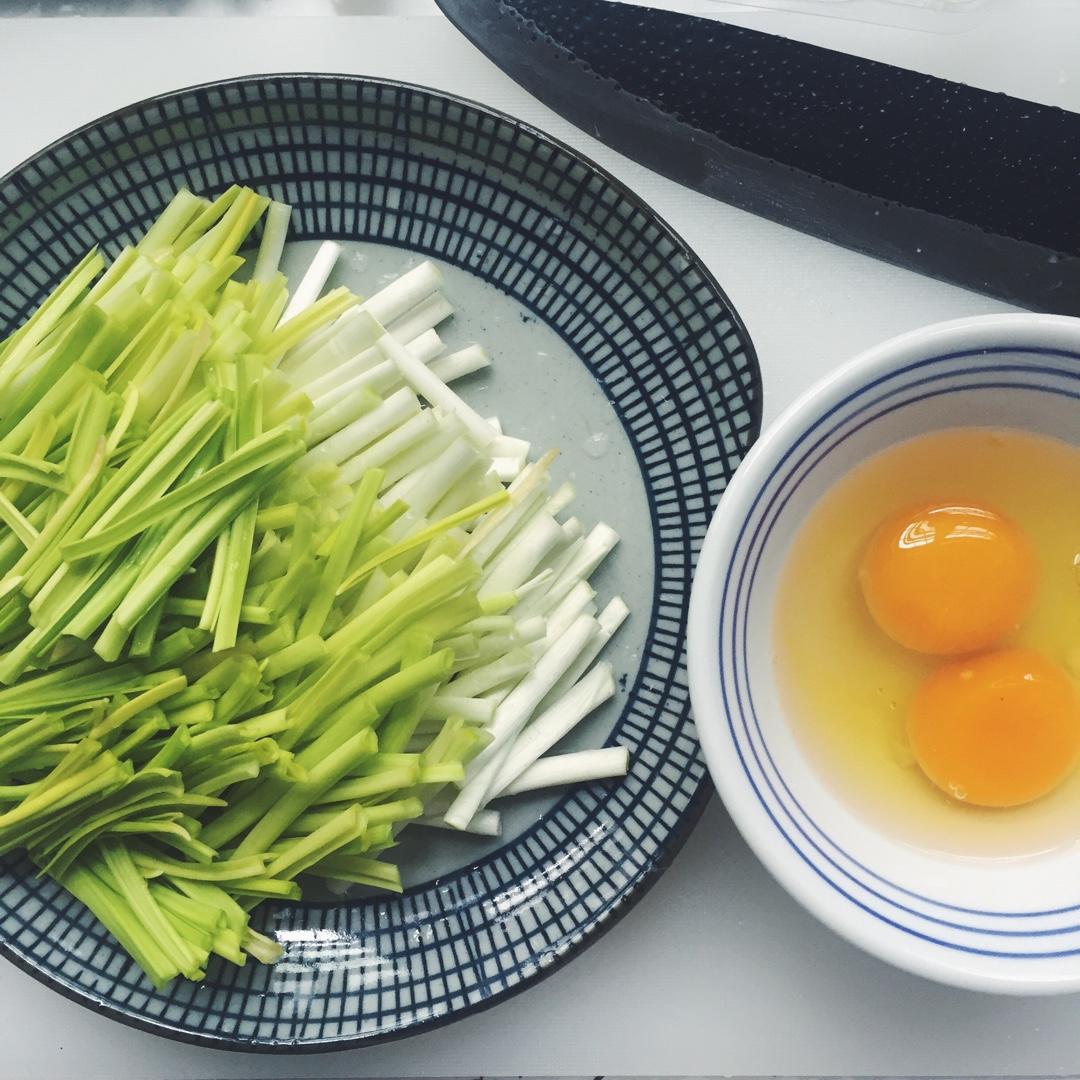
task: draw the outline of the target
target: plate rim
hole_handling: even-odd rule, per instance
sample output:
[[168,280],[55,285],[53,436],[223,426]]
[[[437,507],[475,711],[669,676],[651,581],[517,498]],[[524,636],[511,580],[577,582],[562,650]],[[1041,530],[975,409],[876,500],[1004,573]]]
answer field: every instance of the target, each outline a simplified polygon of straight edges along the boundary
[[[716,791],[708,768],[664,846],[594,926],[552,960],[504,989],[445,1013],[415,1020],[395,1029],[372,1034],[310,1041],[245,1039],[239,1036],[199,1034],[127,1011],[90,994],[73,989],[31,963],[6,940],[0,940],[0,955],[45,987],[84,1008],[135,1029],[178,1042],[234,1053],[311,1055],[350,1051],[363,1047],[385,1044],[443,1028],[461,1019],[475,1016],[536,986],[567,965],[615,927],[651,889],[681,851]],[[0,185],[11,183],[28,199],[33,193],[17,181],[22,172],[70,140],[107,122],[120,120],[152,105],[198,92],[285,79],[307,79],[387,88],[428,94],[493,117],[552,146],[591,170],[632,206],[646,215],[675,246],[724,306],[743,347],[754,393],[749,402],[748,451],[761,435],[764,389],[761,368],[754,342],[738,310],[701,257],[668,222],[633,189],[585,153],[539,127],[498,108],[446,90],[406,80],[356,74],[305,70],[266,72],[205,81],[145,96],[102,114],[71,129],[33,152],[0,176]]]

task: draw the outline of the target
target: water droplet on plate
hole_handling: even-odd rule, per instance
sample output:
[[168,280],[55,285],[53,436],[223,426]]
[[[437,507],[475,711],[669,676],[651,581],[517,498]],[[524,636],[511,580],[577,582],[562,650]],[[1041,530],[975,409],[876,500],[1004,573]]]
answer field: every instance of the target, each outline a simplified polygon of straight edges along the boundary
[[584,451],[589,458],[597,459],[603,456],[607,452],[609,440],[605,432],[594,432],[587,437],[584,441],[583,446]]

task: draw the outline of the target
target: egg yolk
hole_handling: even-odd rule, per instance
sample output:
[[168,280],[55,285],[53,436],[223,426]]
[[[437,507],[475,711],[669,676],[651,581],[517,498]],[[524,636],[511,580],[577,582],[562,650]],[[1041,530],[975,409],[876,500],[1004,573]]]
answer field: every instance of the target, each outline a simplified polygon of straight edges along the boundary
[[921,768],[935,785],[955,799],[986,807],[1011,807],[1037,799],[1057,786],[1072,769],[1080,752],[1080,701],[1068,676],[1055,664],[1030,649],[1008,649],[945,664],[922,684],[913,700],[906,720],[910,745]]
[[877,625],[898,643],[917,652],[941,655],[962,655],[991,647],[1017,627],[1033,597],[1037,576],[1036,558],[1025,534],[1006,517],[979,506],[942,504],[916,507],[887,518],[875,532],[861,562],[859,577],[864,599]]

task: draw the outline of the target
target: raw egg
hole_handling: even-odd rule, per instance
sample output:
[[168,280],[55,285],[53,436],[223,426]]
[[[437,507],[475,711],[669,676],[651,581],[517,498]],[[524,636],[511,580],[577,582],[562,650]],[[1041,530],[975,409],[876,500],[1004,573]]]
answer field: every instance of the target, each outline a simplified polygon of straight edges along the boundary
[[862,462],[825,492],[793,536],[777,584],[773,622],[775,667],[785,718],[800,748],[824,785],[859,818],[921,848],[995,857],[1027,855],[1080,842],[1080,776],[1076,703],[1080,669],[1080,447],[1010,429],[959,428],[913,438]]
[[941,665],[917,690],[908,711],[907,730],[914,756],[929,779],[947,794],[959,800],[986,807],[1011,807],[1027,803],[1052,791],[1073,770],[1080,747],[1080,711],[1074,686],[1060,667],[1031,649],[1013,648]]
[[991,647],[1018,627],[1031,602],[1037,578],[1037,560],[1025,535],[1011,520],[988,508],[954,501],[907,508],[888,517],[875,531],[860,565],[859,577],[866,604],[879,627],[899,644],[919,652],[942,655],[959,655]]

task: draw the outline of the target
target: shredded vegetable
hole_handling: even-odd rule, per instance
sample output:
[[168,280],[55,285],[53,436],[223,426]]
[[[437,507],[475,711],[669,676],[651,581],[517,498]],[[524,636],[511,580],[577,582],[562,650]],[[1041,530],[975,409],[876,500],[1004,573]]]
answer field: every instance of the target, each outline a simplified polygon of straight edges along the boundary
[[275,961],[282,948],[252,927],[249,914],[263,900],[298,899],[310,879],[400,891],[402,876],[389,855],[403,830],[416,824],[498,836],[501,816],[490,801],[509,794],[624,774],[629,760],[622,748],[543,756],[616,691],[611,665],[594,660],[628,614],[619,597],[599,611],[588,577],[618,542],[614,530],[560,517],[574,496],[569,484],[551,490],[552,453],[529,462],[530,446],[473,410],[449,384],[491,363],[478,345],[447,354],[436,328],[452,311],[437,267],[425,262],[365,301],[343,288],[327,289],[340,248],[327,241],[292,292],[279,267],[291,211],[254,191],[234,186],[212,201],[181,190],[141,240],[109,262],[95,249],[0,346],[0,854],[19,849],[93,911],[155,985],[203,976],[213,956],[234,964]]

